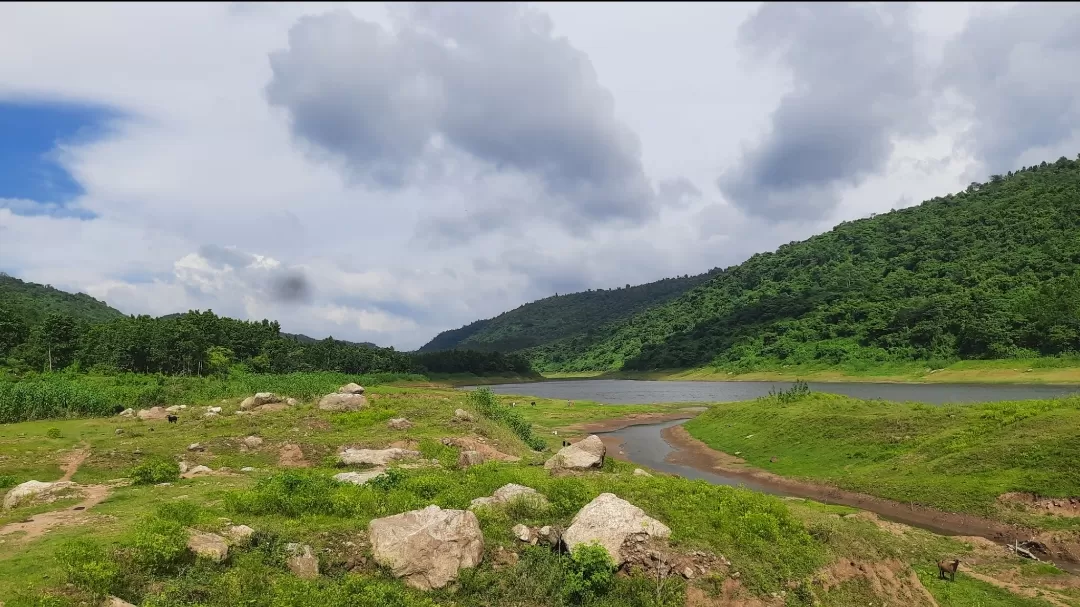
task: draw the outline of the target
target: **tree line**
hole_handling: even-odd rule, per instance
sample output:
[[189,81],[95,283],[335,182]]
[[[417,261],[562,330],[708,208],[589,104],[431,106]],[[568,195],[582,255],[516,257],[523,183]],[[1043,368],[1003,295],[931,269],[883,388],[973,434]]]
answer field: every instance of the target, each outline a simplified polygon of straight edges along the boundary
[[36,320],[25,312],[25,307],[9,306],[0,301],[0,361],[16,372],[74,370],[97,372],[129,372],[187,376],[225,374],[237,364],[254,373],[285,373],[311,371],[328,371],[353,374],[380,373],[422,373],[529,374],[532,368],[523,356],[457,350],[426,354],[399,352],[394,349],[356,345],[330,338],[306,343],[282,333],[277,321],[244,321],[218,316],[211,311],[193,311],[168,317],[130,316],[97,322],[59,312],[50,312]]

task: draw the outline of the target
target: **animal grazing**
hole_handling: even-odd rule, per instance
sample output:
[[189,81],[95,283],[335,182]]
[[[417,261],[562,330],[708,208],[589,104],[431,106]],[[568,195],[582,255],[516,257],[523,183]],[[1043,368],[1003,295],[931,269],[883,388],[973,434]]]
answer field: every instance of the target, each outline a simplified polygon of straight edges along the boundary
[[532,401],[531,404],[531,406],[535,406],[536,405],[535,401]]
[[937,563],[939,571],[939,579],[946,579],[945,574],[947,573],[951,574],[950,580],[955,582],[955,577],[960,562],[959,560],[947,561],[944,560]]
[[569,400],[567,402],[567,406],[570,407],[574,406],[573,405],[573,401]]
[[176,423],[178,419],[178,416],[169,414],[171,415],[166,416],[169,423]]

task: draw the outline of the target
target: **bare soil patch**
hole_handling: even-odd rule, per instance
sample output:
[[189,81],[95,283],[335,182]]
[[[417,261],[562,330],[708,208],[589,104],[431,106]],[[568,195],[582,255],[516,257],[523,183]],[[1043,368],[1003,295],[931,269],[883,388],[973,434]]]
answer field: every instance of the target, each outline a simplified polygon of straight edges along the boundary
[[279,451],[278,467],[309,467],[310,463],[306,459],[299,445],[295,444],[285,444]]

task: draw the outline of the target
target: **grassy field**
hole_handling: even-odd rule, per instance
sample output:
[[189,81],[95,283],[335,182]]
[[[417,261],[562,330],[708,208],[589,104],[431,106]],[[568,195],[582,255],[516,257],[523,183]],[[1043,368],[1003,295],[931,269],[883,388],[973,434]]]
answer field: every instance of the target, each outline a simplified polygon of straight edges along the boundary
[[782,365],[766,366],[750,371],[731,370],[711,367],[637,372],[626,371],[608,372],[544,373],[546,379],[631,379],[721,381],[792,381],[796,379],[821,382],[963,383],[1080,384],[1080,358],[1050,358],[962,361],[932,365],[925,362],[856,364],[835,366]]
[[772,397],[740,403],[721,403],[684,425],[689,433],[717,450],[737,454],[751,465],[785,476],[822,481],[847,489],[909,503],[1037,525],[1044,528],[1080,528],[1080,517],[1037,516],[1002,506],[997,497],[1008,492],[1027,492],[1046,497],[1080,496],[1080,442],[1076,436],[1080,423],[1080,396],[1060,399],[940,406],[860,400],[838,395],[812,394],[787,402]]
[[[95,604],[95,593],[112,593],[142,606],[251,606],[572,605],[676,606],[685,604],[689,592],[703,605],[730,604],[732,588],[742,600],[770,606],[911,604],[889,594],[894,587],[930,592],[941,606],[1009,605],[1046,607],[1047,601],[1025,598],[961,574],[955,584],[931,579],[932,562],[949,554],[984,561],[979,567],[1020,570],[1020,562],[1006,555],[983,556],[974,544],[918,530],[897,530],[846,508],[789,500],[672,476],[634,477],[632,466],[609,459],[602,470],[581,475],[553,476],[538,465],[551,454],[529,450],[514,419],[525,418],[532,433],[557,449],[562,438],[549,431],[620,415],[672,412],[676,405],[617,407],[536,399],[536,406],[522,406],[520,397],[494,396],[495,414],[461,391],[447,389],[381,385],[369,389],[370,407],[352,414],[317,411],[310,400],[282,412],[237,416],[238,397],[204,403],[224,407],[220,417],[205,419],[199,406],[183,410],[178,424],[111,418],[47,420],[0,425],[0,474],[15,482],[58,479],[76,449],[90,452],[72,479],[87,486],[130,476],[133,466],[160,460],[231,468],[234,472],[148,485],[116,485],[103,502],[37,538],[25,541],[18,535],[0,535],[0,600],[6,606]],[[593,593],[582,594],[573,581],[583,575],[584,562],[546,550],[517,545],[509,532],[513,523],[566,525],[580,507],[601,492],[614,492],[672,527],[671,548],[726,556],[732,566],[689,582],[675,576],[662,585],[645,576],[599,576]],[[551,507],[537,510],[520,504],[479,512],[485,539],[485,560],[448,589],[426,593],[411,590],[370,563],[346,573],[346,558],[369,555],[363,532],[369,519],[432,504],[458,508],[510,481],[534,487],[549,497]],[[333,482],[333,455],[341,445],[376,447],[407,443],[441,464],[437,467],[395,470],[373,486],[360,487]],[[219,532],[229,522],[258,530],[252,548],[234,550],[223,565],[193,559],[182,547],[187,527]],[[457,449],[443,445],[442,437],[471,437],[523,460],[456,469]],[[318,555],[323,576],[311,581],[299,580],[284,567],[284,545],[289,542],[309,543]],[[72,505],[65,501],[49,505],[20,507],[2,516],[1,525]],[[287,443],[299,446],[309,466],[301,469],[279,467],[279,449]],[[387,419],[406,416],[415,425],[407,431],[387,430]],[[843,569],[855,561],[878,573],[851,577]],[[1054,572],[1023,572],[1024,583],[1039,585]],[[452,422],[456,407],[479,414],[475,422]],[[240,439],[253,434],[264,439],[260,448],[242,449]],[[207,450],[188,453],[187,445],[199,441]],[[516,565],[502,557],[508,552],[518,553]],[[246,465],[255,472],[235,472]]]

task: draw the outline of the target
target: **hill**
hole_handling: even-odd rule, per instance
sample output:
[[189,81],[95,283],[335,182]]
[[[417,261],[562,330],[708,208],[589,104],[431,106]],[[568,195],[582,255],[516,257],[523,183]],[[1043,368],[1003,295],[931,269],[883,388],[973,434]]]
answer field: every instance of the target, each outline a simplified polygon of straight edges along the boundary
[[648,308],[666,302],[707,281],[717,270],[699,275],[668,278],[646,284],[610,289],[600,289],[564,295],[557,295],[529,303],[490,319],[476,321],[459,329],[444,331],[420,348],[420,353],[465,348],[481,351],[511,352],[539,346],[572,336],[588,336],[598,327],[627,318]]
[[87,322],[102,322],[122,317],[123,313],[84,293],[71,293],[60,290],[48,285],[27,282],[0,272],[0,306],[7,308],[26,325],[32,325],[38,323],[51,313],[59,313]]
[[[302,344],[308,344],[315,343],[322,340],[302,334],[293,334],[282,332],[281,336],[287,339],[291,339]],[[340,342],[349,346],[357,346],[362,347],[377,348],[378,346],[371,342],[353,342],[345,340],[335,340]]]
[[1063,159],[992,177],[987,183],[973,183],[964,191],[866,219],[842,223],[829,232],[755,256],[679,296],[587,335],[576,335],[526,352],[535,365],[542,370],[669,369],[714,365],[741,371],[767,365],[864,364],[911,360],[994,359],[1080,352],[1080,162]]

